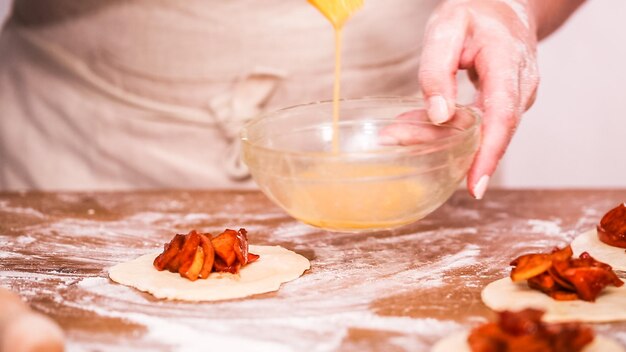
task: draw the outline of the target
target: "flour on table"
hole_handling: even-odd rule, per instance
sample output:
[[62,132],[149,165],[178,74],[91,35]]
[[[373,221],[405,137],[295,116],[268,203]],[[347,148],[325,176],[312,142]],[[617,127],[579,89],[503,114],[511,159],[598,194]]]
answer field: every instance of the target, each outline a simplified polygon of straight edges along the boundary
[[588,252],[591,256],[597,260],[608,264],[612,266],[614,270],[622,271],[626,271],[626,249],[609,245],[599,240],[596,229],[593,229],[582,234],[575,238],[571,244],[573,252],[577,256],[583,252]]
[[[309,351],[349,350],[353,345],[345,345],[355,331],[373,331],[380,334],[381,343],[402,350],[425,351],[438,339],[462,328],[465,323],[483,318],[472,311],[462,322],[446,316],[431,317],[417,308],[426,305],[435,312],[446,309],[445,302],[423,303],[418,294],[434,295],[450,285],[449,278],[459,275],[466,277],[456,286],[479,287],[491,264],[483,260],[482,245],[473,243],[480,238],[478,228],[467,226],[467,220],[456,224],[441,224],[432,218],[423,220],[414,228],[368,235],[345,234],[326,232],[295,221],[277,210],[249,207],[250,197],[237,201],[229,196],[226,202],[211,200],[221,205],[216,209],[180,196],[175,200],[153,203],[151,198],[133,201],[134,197],[98,195],[94,210],[99,218],[45,215],[44,221],[26,224],[18,230],[24,237],[19,243],[12,233],[0,234],[0,254],[5,268],[16,268],[0,274],[0,285],[17,291],[38,310],[48,314],[59,314],[59,306],[66,316],[92,316],[97,320],[110,319],[128,324],[133,334],[121,336],[113,344],[107,331],[85,331],[78,322],[69,321],[68,350],[150,351],[149,346],[170,346],[172,351],[194,351],[210,346],[244,350]],[[184,232],[194,228],[207,232],[223,230],[223,224],[244,225],[254,242],[280,245],[305,254],[312,262],[312,268],[307,274],[281,287],[277,292],[246,299],[207,302],[201,304],[159,299],[110,281],[105,269],[149,253],[171,238],[173,231]],[[456,208],[466,211],[460,220],[471,219],[477,214],[469,206]],[[402,306],[416,312],[397,317]],[[68,194],[67,201],[83,202],[84,198]],[[381,300],[393,300],[383,305],[394,308],[389,312],[382,310]],[[11,209],[11,214],[30,212],[24,208]],[[141,204],[117,211],[116,207],[127,204]],[[41,267],[38,273],[28,272],[32,267]],[[404,294],[419,298],[405,300]]]
[[2,200],[0,203],[0,210],[4,212],[22,215],[32,216],[33,217],[42,219],[47,217],[44,214],[32,208],[27,208],[11,206],[8,201]]
[[529,219],[527,224],[531,226],[531,232],[540,233],[544,233],[548,235],[557,235],[563,232],[560,225],[560,221],[549,221],[537,219]]
[[248,249],[253,253],[260,255],[259,260],[241,268],[239,274],[221,273],[212,273],[209,278],[192,281],[182,277],[177,273],[156,270],[153,265],[153,261],[159,253],[146,254],[134,260],[116,265],[109,270],[109,277],[114,281],[150,293],[158,298],[191,301],[208,301],[234,299],[278,290],[283,283],[294,280],[302,275],[304,271],[310,269],[310,263],[305,257],[279,246],[252,246]]
[[540,309],[546,312],[542,319],[547,322],[563,322],[570,321],[593,322],[626,321],[626,286],[618,287],[608,286],[593,303],[581,300],[565,301],[558,301],[543,293],[529,288],[526,283],[515,283],[507,277],[491,283],[485,287],[481,294],[483,302],[490,308],[497,311],[510,310],[516,311],[528,308]]

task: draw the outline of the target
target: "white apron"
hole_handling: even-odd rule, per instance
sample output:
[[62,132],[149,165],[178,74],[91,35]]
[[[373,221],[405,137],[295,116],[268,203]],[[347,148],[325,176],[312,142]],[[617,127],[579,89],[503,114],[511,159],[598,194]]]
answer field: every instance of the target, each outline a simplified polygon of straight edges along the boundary
[[[304,0],[80,0],[18,0],[0,39],[0,189],[105,190],[158,188],[221,188],[248,187],[252,185],[245,167],[239,162],[238,132],[244,122],[265,111],[301,103],[331,99],[334,47],[331,26],[322,15]],[[342,97],[356,97],[370,95],[410,95],[416,93],[420,43],[425,22],[437,0],[366,0],[364,9],[348,22],[344,36]]]

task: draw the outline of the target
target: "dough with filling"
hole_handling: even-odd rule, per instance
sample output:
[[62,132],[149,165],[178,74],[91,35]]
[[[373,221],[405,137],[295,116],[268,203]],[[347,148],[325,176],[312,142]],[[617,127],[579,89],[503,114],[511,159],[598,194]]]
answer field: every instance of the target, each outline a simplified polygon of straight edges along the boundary
[[277,291],[283,283],[294,280],[299,277],[310,268],[310,262],[303,256],[279,246],[261,246],[249,245],[249,251],[260,256],[258,260],[241,268],[239,274],[221,273],[213,273],[206,279],[199,279],[193,282],[167,270],[159,271],[153,267],[153,260],[160,252],[147,254],[130,261],[116,265],[109,269],[109,276],[112,280],[121,284],[133,287],[141,291],[148,292],[158,298],[189,301],[209,301],[235,299],[268,292]]
[[491,283],[484,288],[481,294],[483,302],[491,309],[497,311],[510,310],[517,311],[529,308],[544,310],[543,320],[547,322],[564,322],[569,321],[592,322],[601,322],[622,321],[626,320],[626,285],[619,287],[607,286],[594,303],[580,300],[566,301],[558,301],[539,291],[529,288],[526,282],[515,283],[508,277]]

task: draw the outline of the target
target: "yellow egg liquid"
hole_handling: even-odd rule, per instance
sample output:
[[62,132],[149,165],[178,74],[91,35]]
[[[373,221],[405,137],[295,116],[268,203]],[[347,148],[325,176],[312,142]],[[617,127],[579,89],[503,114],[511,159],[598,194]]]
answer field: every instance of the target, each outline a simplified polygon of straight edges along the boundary
[[334,166],[322,165],[299,175],[296,182],[287,190],[289,194],[289,211],[292,216],[306,223],[327,229],[344,230],[377,229],[389,228],[415,221],[419,216],[414,209],[424,197],[424,190],[421,181],[414,177],[405,177],[414,170],[408,167],[381,165],[355,165],[343,164]]
[[333,122],[332,145],[332,152],[335,154],[339,153],[340,146],[339,141],[339,110],[341,66],[341,55],[342,33],[343,27],[346,22],[352,15],[352,14],[363,6],[363,0],[307,0],[316,8],[329,20],[333,28],[335,36],[335,66],[333,96]]

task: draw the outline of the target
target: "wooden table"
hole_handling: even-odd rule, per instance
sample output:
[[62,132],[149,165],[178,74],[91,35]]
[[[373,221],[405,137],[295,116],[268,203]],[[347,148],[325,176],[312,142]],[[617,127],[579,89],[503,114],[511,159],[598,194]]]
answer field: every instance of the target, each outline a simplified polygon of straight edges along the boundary
[[[342,234],[326,232],[298,223],[272,204],[260,193],[252,191],[175,191],[112,193],[0,193],[0,285],[19,292],[33,307],[57,320],[67,333],[69,350],[96,350],[100,351],[215,350],[229,346],[234,350],[303,351],[353,350],[366,351],[425,351],[440,338],[490,318],[490,313],[480,300],[480,291],[489,282],[509,274],[508,262],[518,255],[533,250],[544,251],[556,245],[565,245],[578,234],[593,227],[605,212],[626,199],[626,190],[552,191],[539,190],[525,191],[491,190],[485,200],[476,201],[459,191],[444,206],[420,222],[396,231],[367,234]],[[149,295],[111,282],[107,277],[107,267],[155,250],[175,234],[193,229],[216,232],[226,228],[247,227],[253,244],[279,244],[311,259],[312,269],[299,279],[283,286],[279,292],[233,301],[196,304],[157,300]],[[626,323],[596,324],[597,333],[614,337],[626,346]]]

